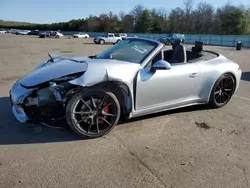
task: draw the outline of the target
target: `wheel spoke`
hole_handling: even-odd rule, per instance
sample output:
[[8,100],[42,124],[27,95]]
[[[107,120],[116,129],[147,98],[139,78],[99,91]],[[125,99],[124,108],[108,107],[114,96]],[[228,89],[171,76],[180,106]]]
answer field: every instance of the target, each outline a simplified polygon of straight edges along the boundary
[[224,88],[227,88],[228,85],[233,83],[232,82],[231,80],[228,80],[227,84],[224,85]]
[[91,112],[73,112],[73,114],[86,115],[91,114]]
[[101,119],[111,126],[111,125],[105,118],[101,117],[99,118]]
[[224,103],[226,101],[225,98],[224,94],[222,92],[222,101],[223,99],[222,103]]
[[78,123],[78,124],[86,120],[85,119],[84,117],[83,119],[82,119],[76,122]]
[[91,101],[94,108],[96,108],[96,105],[93,97],[91,97]]
[[222,90],[221,83],[223,82],[221,82],[217,85],[221,91],[221,88]]
[[90,109],[91,112],[92,110],[92,109],[83,99],[79,99]]
[[216,95],[220,93],[220,91],[216,91],[215,93],[214,91],[214,95]]
[[227,96],[229,99],[230,97],[230,95],[228,93],[224,92],[222,93]]
[[113,116],[114,117],[116,115],[108,113],[103,110],[102,109],[102,114],[106,116]]
[[218,95],[221,97],[219,97],[220,101],[221,104],[222,102],[222,95]]
[[100,130],[99,129],[99,119],[98,117],[96,123],[97,132],[98,134]]
[[98,106],[98,108],[102,108],[101,107],[103,104],[106,98],[106,94],[102,99]]
[[219,94],[215,99],[217,102],[217,100],[220,96]]
[[110,102],[109,104],[102,108],[103,109],[104,109],[110,106],[113,102]]
[[93,124],[92,123],[90,124],[89,125],[87,133],[89,133],[91,128]]
[[225,87],[224,91],[232,91],[232,89],[226,89]]

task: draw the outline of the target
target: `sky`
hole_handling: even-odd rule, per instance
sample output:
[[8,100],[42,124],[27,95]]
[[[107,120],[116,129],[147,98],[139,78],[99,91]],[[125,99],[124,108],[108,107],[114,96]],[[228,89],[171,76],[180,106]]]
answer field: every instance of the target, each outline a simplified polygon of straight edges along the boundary
[[[64,21],[68,21],[72,19],[86,18],[90,15],[99,15],[102,13],[107,13],[111,11],[117,14],[121,11],[127,13],[131,11],[135,5],[140,4],[149,9],[156,8],[163,8],[170,12],[174,8],[178,7],[183,7],[183,0],[102,0],[37,0],[0,0],[0,19],[4,20],[19,21],[29,22],[36,23],[51,23]],[[234,5],[243,4],[250,7],[250,0],[205,0],[207,3],[211,3],[214,7],[219,7],[229,2]],[[201,0],[194,0],[194,3],[197,4]]]

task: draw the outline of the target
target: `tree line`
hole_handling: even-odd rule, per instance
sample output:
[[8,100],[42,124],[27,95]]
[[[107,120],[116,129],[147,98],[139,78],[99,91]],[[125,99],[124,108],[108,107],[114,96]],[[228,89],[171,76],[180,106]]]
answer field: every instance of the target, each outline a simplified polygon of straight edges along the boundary
[[155,9],[156,8],[150,9],[146,8],[142,5],[136,5],[129,13],[121,12],[118,15],[111,12],[107,13],[103,13],[98,16],[94,15],[90,15],[89,17],[80,19],[74,19],[67,22],[61,22],[49,24],[34,24],[17,26],[16,29],[43,30],[79,31],[88,32],[114,32],[137,33],[171,33],[216,34],[234,34],[232,35],[250,34],[250,9],[243,6],[236,6],[228,4],[225,5],[216,9],[210,4],[206,2],[200,2],[195,7],[193,0],[183,0],[183,7],[178,7],[168,12],[165,8]]

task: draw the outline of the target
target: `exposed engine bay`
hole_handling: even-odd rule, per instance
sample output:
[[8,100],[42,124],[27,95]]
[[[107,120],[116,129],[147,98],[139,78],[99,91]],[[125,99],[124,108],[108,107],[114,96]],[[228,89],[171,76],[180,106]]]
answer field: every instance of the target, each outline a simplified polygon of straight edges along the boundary
[[66,103],[70,95],[74,94],[76,88],[71,85],[71,84],[67,82],[59,84],[57,84],[54,82],[50,82],[49,81],[48,86],[33,92],[31,95],[24,100],[24,105],[23,107],[25,112],[32,120],[33,121],[37,123],[41,123],[41,122],[54,119],[63,118],[65,115],[65,109]]

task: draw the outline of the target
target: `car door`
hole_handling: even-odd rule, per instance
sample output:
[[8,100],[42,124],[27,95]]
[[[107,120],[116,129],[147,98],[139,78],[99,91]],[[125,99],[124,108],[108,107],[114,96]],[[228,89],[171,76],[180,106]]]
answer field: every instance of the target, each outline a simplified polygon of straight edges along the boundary
[[107,39],[106,37],[106,42],[109,43],[113,43],[114,37],[112,34],[108,34]]
[[168,70],[156,70],[155,72],[151,71],[150,67],[146,67],[141,69],[138,74],[136,88],[136,110],[138,110],[163,106],[167,106],[165,107],[176,105],[176,106],[190,102],[198,98],[198,87],[196,87],[199,81],[200,73],[200,68],[196,64],[188,63],[181,63],[170,66],[172,67]]

